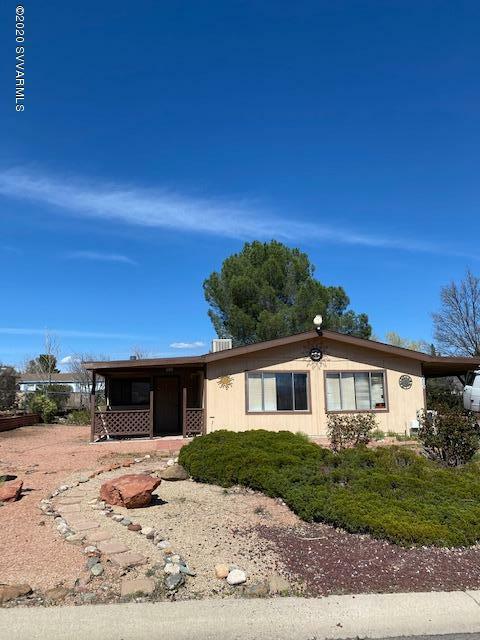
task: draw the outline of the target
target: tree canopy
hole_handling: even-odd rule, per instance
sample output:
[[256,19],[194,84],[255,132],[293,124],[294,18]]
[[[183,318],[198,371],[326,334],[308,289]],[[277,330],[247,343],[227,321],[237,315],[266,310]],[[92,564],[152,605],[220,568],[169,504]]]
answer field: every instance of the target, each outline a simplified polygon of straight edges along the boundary
[[480,279],[473,275],[472,271],[467,271],[465,278],[459,283],[452,282],[441,289],[441,309],[433,315],[435,331],[435,338],[439,347],[442,352],[454,355],[480,356]]
[[366,313],[357,314],[349,308],[350,301],[342,286],[326,286],[314,278],[314,267],[306,254],[297,249],[292,249],[276,241],[265,243],[255,241],[245,244],[240,252],[225,259],[219,272],[213,272],[204,282],[205,297],[210,306],[208,313],[217,334],[221,338],[231,337],[235,345],[247,344],[277,338],[311,329],[315,315],[320,314],[324,317],[323,327],[363,338],[370,338],[371,328]]

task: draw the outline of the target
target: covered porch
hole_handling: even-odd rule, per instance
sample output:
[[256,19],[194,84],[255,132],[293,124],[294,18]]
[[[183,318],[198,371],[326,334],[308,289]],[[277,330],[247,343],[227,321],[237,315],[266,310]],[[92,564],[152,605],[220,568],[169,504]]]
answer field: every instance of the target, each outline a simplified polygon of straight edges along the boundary
[[[91,442],[110,438],[159,437],[170,436],[191,437],[205,433],[205,372],[203,363],[188,363],[171,366],[147,364],[146,360],[105,363],[91,363],[92,380],[91,395]],[[104,379],[105,398],[101,403],[97,401],[98,382],[100,377]]]

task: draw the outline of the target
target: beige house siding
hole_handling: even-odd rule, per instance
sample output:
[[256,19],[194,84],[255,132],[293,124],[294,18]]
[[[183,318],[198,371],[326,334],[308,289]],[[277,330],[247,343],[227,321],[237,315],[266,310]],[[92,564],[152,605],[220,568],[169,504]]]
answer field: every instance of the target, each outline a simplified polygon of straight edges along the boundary
[[[356,347],[329,340],[314,339],[209,363],[207,367],[206,433],[224,428],[236,431],[259,428],[263,429],[300,431],[313,436],[324,436],[326,432],[327,417],[325,405],[325,394],[324,375],[326,371],[363,371],[381,369],[386,371],[388,410],[375,413],[380,430],[405,433],[411,421],[416,418],[417,410],[424,408],[424,386],[420,362],[409,358],[383,353],[370,348]],[[257,370],[280,371],[309,371],[310,413],[266,414],[248,414],[246,408],[246,372]],[[324,355],[319,363],[313,363],[308,354],[312,346],[321,346]],[[412,376],[413,384],[409,390],[401,389],[399,379],[403,373]],[[226,375],[232,383],[226,389],[219,384]]]

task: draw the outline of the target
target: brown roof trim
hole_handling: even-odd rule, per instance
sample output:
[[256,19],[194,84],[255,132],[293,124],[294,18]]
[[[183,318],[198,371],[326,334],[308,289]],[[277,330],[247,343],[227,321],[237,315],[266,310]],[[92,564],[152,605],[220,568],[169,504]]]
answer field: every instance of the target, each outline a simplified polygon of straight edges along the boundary
[[375,341],[327,330],[323,331],[319,337],[314,329],[310,331],[275,339],[237,347],[214,353],[209,353],[197,356],[180,357],[98,362],[92,362],[86,363],[89,370],[97,370],[107,369],[177,366],[192,364],[201,365],[207,363],[236,357],[312,339],[320,340],[325,339],[339,342],[362,348],[371,349],[395,356],[416,360],[425,364],[454,365],[461,367],[473,367],[480,364],[480,358],[434,356],[424,353]]

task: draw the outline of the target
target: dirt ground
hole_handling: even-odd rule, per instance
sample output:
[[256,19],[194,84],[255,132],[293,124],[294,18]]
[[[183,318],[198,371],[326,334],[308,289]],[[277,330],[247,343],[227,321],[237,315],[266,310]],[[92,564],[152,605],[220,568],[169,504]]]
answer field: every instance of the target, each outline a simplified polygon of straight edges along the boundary
[[34,588],[44,589],[55,586],[62,581],[69,586],[78,575],[85,561],[78,549],[59,540],[50,520],[38,510],[38,502],[74,473],[95,470],[104,459],[115,461],[118,457],[151,454],[167,454],[179,449],[182,440],[127,441],[95,444],[89,444],[89,427],[57,425],[36,425],[0,433],[0,471],[18,476],[24,483],[24,496],[17,502],[6,504],[0,508],[0,522],[2,530],[0,548],[0,582],[9,584],[27,582]]

